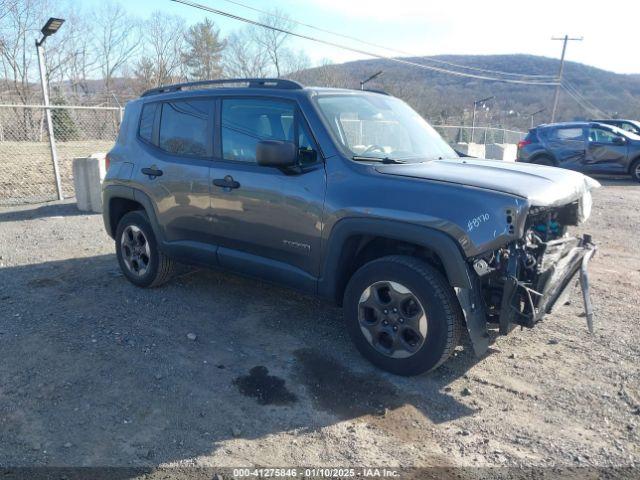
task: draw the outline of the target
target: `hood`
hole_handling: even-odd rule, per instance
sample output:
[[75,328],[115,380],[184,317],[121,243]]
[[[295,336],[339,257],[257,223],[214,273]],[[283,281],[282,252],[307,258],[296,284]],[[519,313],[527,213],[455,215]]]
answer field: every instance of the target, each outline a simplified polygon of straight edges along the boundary
[[531,206],[557,206],[566,204],[580,198],[591,189],[600,187],[600,183],[593,179],[577,172],[559,168],[522,163],[464,158],[446,160],[437,160],[414,164],[397,164],[376,166],[376,170],[380,173],[425,179],[474,187],[496,191],[521,197],[528,200]]

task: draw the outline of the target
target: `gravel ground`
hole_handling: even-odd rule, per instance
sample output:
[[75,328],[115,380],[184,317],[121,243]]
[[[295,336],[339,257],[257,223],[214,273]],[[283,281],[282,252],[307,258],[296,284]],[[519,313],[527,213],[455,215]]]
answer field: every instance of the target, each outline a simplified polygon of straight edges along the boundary
[[578,293],[537,327],[497,338],[489,354],[479,362],[466,346],[436,372],[415,378],[398,378],[375,369],[354,351],[342,326],[341,311],[318,300],[260,282],[222,273],[188,269],[163,288],[145,291],[129,284],[119,272],[111,239],[103,231],[101,216],[80,214],[73,204],[64,203],[0,211],[0,466],[337,466],[391,466],[640,467],[640,351],[637,295],[640,282],[640,255],[638,251],[640,185],[609,178],[595,195],[594,214],[584,230],[592,233],[601,250],[591,264],[593,301],[596,309],[596,334],[588,335]]

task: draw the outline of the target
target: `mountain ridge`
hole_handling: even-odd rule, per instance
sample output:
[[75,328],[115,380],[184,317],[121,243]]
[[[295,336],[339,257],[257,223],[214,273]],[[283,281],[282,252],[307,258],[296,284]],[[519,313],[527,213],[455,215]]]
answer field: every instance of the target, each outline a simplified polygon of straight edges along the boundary
[[[555,87],[551,86],[513,84],[456,76],[405,65],[385,59],[365,59],[313,68],[296,73],[291,76],[309,85],[316,83],[325,86],[359,88],[359,81],[380,70],[384,72],[380,77],[367,84],[367,88],[384,90],[407,101],[420,113],[434,123],[451,124],[455,123],[470,124],[473,101],[490,96],[496,97],[476,116],[478,124],[524,129],[530,127],[530,114],[543,108],[547,109],[536,117],[536,123],[549,121]],[[560,99],[557,120],[582,120],[601,116],[600,110],[608,116],[624,118],[640,118],[640,74],[622,74],[568,60],[565,64],[564,80],[596,108],[588,110],[581,106],[563,90]],[[426,57],[401,57],[407,60],[449,69],[488,76],[497,76],[489,72],[480,72],[434,63],[433,59],[477,68],[529,75],[556,75],[560,64],[559,59],[523,54],[505,55],[442,55]]]

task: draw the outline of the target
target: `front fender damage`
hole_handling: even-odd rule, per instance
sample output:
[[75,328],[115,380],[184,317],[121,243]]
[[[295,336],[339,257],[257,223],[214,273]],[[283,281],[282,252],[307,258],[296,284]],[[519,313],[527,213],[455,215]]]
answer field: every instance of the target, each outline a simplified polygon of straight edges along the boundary
[[516,241],[493,253],[492,258],[475,259],[467,270],[472,288],[456,288],[455,291],[463,312],[475,354],[480,357],[488,350],[490,339],[489,328],[497,329],[499,334],[506,335],[516,326],[532,328],[558,305],[563,305],[579,278],[589,332],[593,332],[593,309],[590,299],[588,271],[588,264],[597,249],[590,236],[576,237],[564,236],[547,240],[537,236],[529,242]]

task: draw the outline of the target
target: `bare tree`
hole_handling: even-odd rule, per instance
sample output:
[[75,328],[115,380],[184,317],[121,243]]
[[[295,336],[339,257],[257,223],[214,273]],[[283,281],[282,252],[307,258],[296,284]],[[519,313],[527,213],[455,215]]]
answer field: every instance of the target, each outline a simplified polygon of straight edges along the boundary
[[101,9],[96,16],[101,20],[94,25],[96,30],[94,46],[99,59],[99,65],[107,93],[112,93],[114,78],[139,50],[140,44],[136,31],[139,27],[138,22],[129,15],[119,3],[107,3]]
[[233,33],[227,38],[223,57],[225,76],[233,78],[240,78],[244,77],[255,78],[263,77],[269,74],[269,59],[265,51],[259,48],[253,38],[253,30],[249,29],[243,29]]
[[20,102],[25,104],[30,102],[35,90],[30,83],[35,57],[35,50],[33,42],[38,32],[43,4],[42,0],[24,0],[13,2],[5,0],[5,8],[0,25],[0,58],[3,77],[7,83],[11,92]]
[[157,10],[144,24],[144,38],[143,55],[136,63],[134,70],[139,84],[142,83],[143,88],[149,88],[172,82],[181,76],[181,67],[185,46],[185,29],[184,20],[180,17],[167,15]]
[[87,20],[88,15],[77,11],[70,15],[65,25],[63,42],[60,49],[63,55],[64,62],[61,69],[61,76],[68,81],[71,91],[75,96],[86,95],[90,94],[89,85],[89,81],[91,77],[99,67],[98,56],[91,38],[87,33],[92,27]]
[[311,66],[311,62],[309,58],[306,53],[302,50],[295,51],[287,49],[282,56],[283,60],[282,64],[284,68],[283,75],[287,76],[299,71],[307,69]]
[[188,29],[185,39],[186,45],[186,50],[182,57],[188,78],[196,80],[204,80],[216,78],[222,76],[222,53],[225,47],[225,41],[221,39],[219,30],[212,21],[207,18],[205,21],[195,24]]
[[9,12],[10,8],[14,8],[18,1],[19,0],[0,0],[0,20],[1,20],[6,16],[10,13]]
[[286,45],[290,35],[281,30],[291,31],[294,27],[294,24],[286,13],[278,9],[274,9],[269,15],[264,15],[260,18],[260,22],[272,28],[268,28],[256,26],[251,28],[256,43],[266,54],[269,58],[275,71],[275,75],[279,77],[285,73],[287,69],[286,64],[286,58],[290,53],[287,48]]
[[318,67],[307,69],[300,69],[293,72],[289,75],[292,79],[297,80],[305,84],[325,87],[348,88],[352,87],[353,79],[340,68],[340,66],[334,65],[332,61],[328,59],[322,59]]

